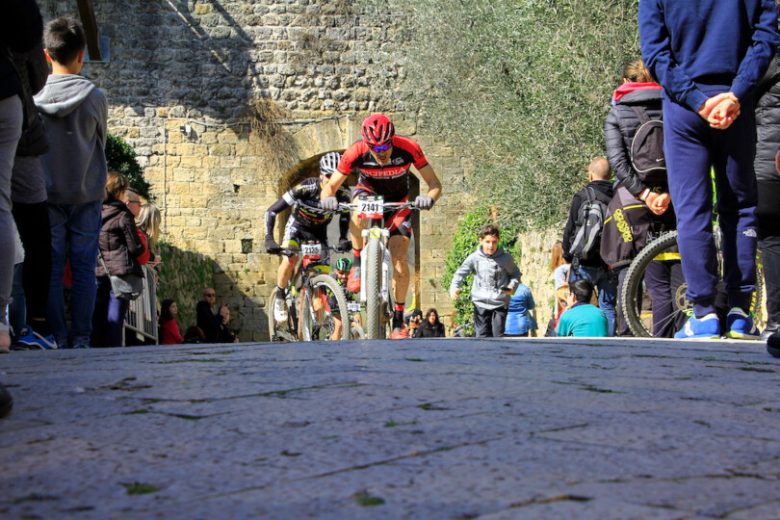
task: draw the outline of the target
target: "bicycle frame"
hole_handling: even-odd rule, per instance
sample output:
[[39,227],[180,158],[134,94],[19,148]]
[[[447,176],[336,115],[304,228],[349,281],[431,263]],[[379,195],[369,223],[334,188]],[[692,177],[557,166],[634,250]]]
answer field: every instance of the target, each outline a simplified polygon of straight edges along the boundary
[[393,277],[392,259],[387,244],[391,231],[386,227],[385,214],[386,210],[409,209],[418,209],[412,202],[385,203],[380,197],[364,197],[350,204],[340,204],[338,209],[348,209],[359,212],[360,217],[370,221],[369,226],[362,231],[364,257],[361,263],[361,288],[359,298],[366,306],[367,322],[367,332],[369,339],[377,339],[384,336],[386,325],[392,313],[393,294],[391,281]]

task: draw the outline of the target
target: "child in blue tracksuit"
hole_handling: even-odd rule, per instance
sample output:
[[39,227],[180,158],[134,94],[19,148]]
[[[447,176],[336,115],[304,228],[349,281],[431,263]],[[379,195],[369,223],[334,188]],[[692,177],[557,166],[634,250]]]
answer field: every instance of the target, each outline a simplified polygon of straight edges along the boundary
[[[729,337],[746,339],[759,337],[752,319],[748,314],[750,297],[755,288],[756,218],[757,191],[753,165],[755,146],[755,126],[752,93],[771,60],[777,41],[777,13],[774,0],[721,1],[717,0],[639,0],[639,24],[642,55],[652,75],[663,86],[664,146],[670,193],[676,211],[683,272],[688,285],[688,297],[694,307],[694,315],[675,336],[679,338],[719,337],[723,331]],[[730,307],[724,331],[717,317],[714,305],[718,276],[715,246],[711,221],[713,200],[710,177],[711,166],[716,176],[718,211],[723,240],[724,276]]]

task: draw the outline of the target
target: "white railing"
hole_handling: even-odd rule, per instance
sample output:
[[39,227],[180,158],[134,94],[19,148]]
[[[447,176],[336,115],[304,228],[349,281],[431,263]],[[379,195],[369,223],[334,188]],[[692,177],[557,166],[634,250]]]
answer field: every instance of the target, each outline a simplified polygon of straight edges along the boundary
[[140,335],[149,340],[154,341],[154,344],[159,344],[156,293],[155,272],[146,265],[142,266],[144,274],[144,284],[142,294],[135,300],[129,302],[129,306],[125,321],[123,333],[122,346],[126,344],[125,337],[129,331]]

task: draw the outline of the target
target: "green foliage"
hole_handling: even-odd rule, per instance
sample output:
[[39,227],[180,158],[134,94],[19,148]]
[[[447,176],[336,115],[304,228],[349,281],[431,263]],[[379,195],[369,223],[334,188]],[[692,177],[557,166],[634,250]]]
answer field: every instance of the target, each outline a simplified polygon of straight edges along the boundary
[[118,171],[127,177],[132,190],[148,200],[154,200],[150,193],[151,185],[144,179],[142,169],[136,159],[135,153],[132,147],[120,137],[108,133],[105,151],[109,170]]
[[392,55],[405,69],[407,97],[420,105],[420,127],[425,133],[442,137],[475,161],[478,173],[469,180],[471,191],[493,204],[522,229],[555,224],[564,218],[571,197],[585,180],[585,170],[591,157],[604,154],[603,127],[613,89],[618,85],[623,63],[638,56],[637,0],[438,0],[424,3],[417,0],[363,0],[375,9],[372,16],[392,16],[398,21],[398,13],[404,13],[402,31]]
[[196,324],[196,315],[195,308],[202,295],[204,287],[214,287],[214,275],[216,264],[214,260],[200,254],[181,250],[165,242],[159,242],[157,248],[161,257],[161,262],[158,267],[159,279],[157,292],[159,301],[170,298],[177,302],[178,312],[178,320],[183,332],[189,327]]
[[[516,240],[519,228],[508,219],[504,219],[491,208],[482,206],[466,214],[459,224],[453,237],[452,244],[445,260],[445,269],[441,285],[448,290],[455,272],[470,254],[477,250],[479,246],[479,231],[482,226],[493,223],[499,226],[501,237],[500,243],[502,247],[510,252],[517,263],[520,257],[520,245]],[[464,333],[471,336],[474,332],[473,321],[473,307],[471,301],[471,286],[473,282],[473,275],[468,275],[461,287],[462,291],[455,303],[455,322],[465,327]]]

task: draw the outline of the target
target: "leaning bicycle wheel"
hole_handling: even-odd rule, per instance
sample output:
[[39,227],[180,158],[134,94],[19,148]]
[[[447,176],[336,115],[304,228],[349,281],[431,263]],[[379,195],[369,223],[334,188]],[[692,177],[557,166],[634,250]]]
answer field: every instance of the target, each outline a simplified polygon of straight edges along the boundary
[[[297,317],[294,308],[287,308],[287,320],[280,322],[276,321],[274,314],[274,310],[276,305],[276,301],[281,298],[279,291],[276,287],[272,292],[268,308],[268,319],[271,341],[296,341],[297,337],[297,330],[296,325]],[[282,299],[286,307],[287,305],[285,299]]]
[[346,297],[341,287],[334,278],[328,275],[322,274],[312,278],[310,283],[312,300],[310,308],[311,324],[310,332],[311,340],[331,340],[335,331],[335,324],[334,316],[338,316],[342,323],[341,331],[339,339],[350,340],[349,315]]
[[366,334],[369,339],[383,339],[385,322],[383,314],[384,309],[381,292],[383,251],[382,252],[381,237],[369,236],[363,260],[366,264],[367,275],[365,280],[366,286]]
[[677,247],[677,231],[671,231],[650,242],[634,259],[628,268],[621,292],[621,310],[632,333],[637,337],[670,336],[669,331],[673,331],[680,326],[688,316],[691,305],[686,296],[687,285],[682,278],[678,284],[670,284],[668,301],[662,306],[660,302],[656,302],[655,317],[653,307],[653,302],[645,283],[648,268],[653,261],[666,262],[666,269],[679,268],[680,257]]
[[[661,236],[647,245],[632,262],[626,275],[622,291],[622,311],[629,327],[636,337],[671,337],[674,330],[679,330],[692,311],[692,305],[687,298],[687,284],[682,277],[681,273],[680,257],[677,247],[677,231],[672,231]],[[645,280],[649,266],[654,261],[666,262],[666,267],[680,269],[679,283],[670,283],[670,302],[663,302],[659,308],[653,310],[653,302],[648,293]],[[756,324],[760,327],[765,295],[762,264],[759,256],[757,260],[757,272],[756,289],[751,298],[750,314],[756,317]],[[728,311],[723,285],[719,282],[719,291],[723,302],[716,301],[716,306],[723,315]],[[719,249],[718,267],[721,271],[723,263]]]

